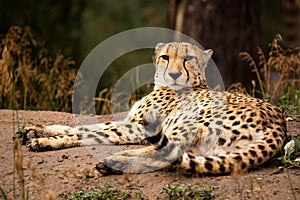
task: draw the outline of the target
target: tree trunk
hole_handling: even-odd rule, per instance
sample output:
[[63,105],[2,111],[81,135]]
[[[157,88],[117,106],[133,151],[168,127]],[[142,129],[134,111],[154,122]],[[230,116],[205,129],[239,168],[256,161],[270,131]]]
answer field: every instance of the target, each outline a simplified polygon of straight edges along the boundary
[[260,34],[259,1],[247,0],[240,1],[232,0],[169,0],[169,24],[170,28],[183,32],[199,42],[204,48],[210,48],[214,50],[213,60],[215,61],[223,78],[224,83],[226,87],[235,82],[242,82],[246,87],[250,85],[251,80],[255,78],[251,73],[251,69],[242,61],[238,54],[242,51],[246,51],[253,54],[257,51],[257,47],[259,43]]
[[300,1],[294,0],[285,0],[283,1],[284,13],[284,18],[285,32],[287,45],[293,48],[294,48],[300,45]]

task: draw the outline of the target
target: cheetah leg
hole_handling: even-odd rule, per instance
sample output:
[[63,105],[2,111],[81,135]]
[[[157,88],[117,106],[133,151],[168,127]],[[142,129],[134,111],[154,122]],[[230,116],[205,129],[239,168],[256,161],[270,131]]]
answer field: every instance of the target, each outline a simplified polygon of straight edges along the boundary
[[176,161],[181,158],[185,151],[192,143],[194,139],[194,133],[186,131],[188,137],[184,137],[178,134],[175,136],[167,138],[164,134],[161,134],[161,138],[160,142],[154,145],[140,149],[132,150],[128,150],[122,151],[105,158],[103,161],[96,165],[96,169],[105,175],[124,172],[129,173],[144,173],[153,171],[165,168],[169,166]]
[[119,122],[114,122],[99,124],[87,125],[76,127],[72,127],[56,125],[48,126],[34,126],[25,128],[27,139],[27,146],[30,150],[37,151],[42,151],[60,149],[85,145],[113,144],[140,144],[149,143],[145,139],[150,137],[151,139],[153,133],[151,132],[153,127],[148,127],[142,124],[138,123],[130,123],[121,121]]
[[153,113],[145,114],[145,119],[140,122],[129,122],[128,120],[104,123],[72,127],[58,125],[46,126],[34,126],[25,128],[25,133],[27,137],[27,147],[34,151],[40,151],[60,149],[71,147],[86,145],[113,144],[133,144],[156,143],[156,136],[159,132],[161,123],[159,118]]

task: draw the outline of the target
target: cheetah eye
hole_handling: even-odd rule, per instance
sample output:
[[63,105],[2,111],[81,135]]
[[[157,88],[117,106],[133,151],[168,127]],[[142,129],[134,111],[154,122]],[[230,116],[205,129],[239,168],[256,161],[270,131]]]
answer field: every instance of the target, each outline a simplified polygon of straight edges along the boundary
[[195,56],[185,56],[184,59],[185,62],[188,61],[192,60],[194,57]]
[[161,59],[168,61],[169,60],[169,56],[165,55],[163,55],[159,57],[163,58]]

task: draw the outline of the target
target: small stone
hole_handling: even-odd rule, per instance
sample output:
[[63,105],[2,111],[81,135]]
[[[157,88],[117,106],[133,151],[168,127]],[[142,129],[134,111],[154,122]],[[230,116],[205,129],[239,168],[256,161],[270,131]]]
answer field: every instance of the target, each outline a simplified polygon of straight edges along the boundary
[[64,154],[63,156],[62,154],[62,159],[68,159],[69,157],[68,156]]
[[45,160],[41,159],[37,161],[37,164],[41,164],[45,162],[43,161]]

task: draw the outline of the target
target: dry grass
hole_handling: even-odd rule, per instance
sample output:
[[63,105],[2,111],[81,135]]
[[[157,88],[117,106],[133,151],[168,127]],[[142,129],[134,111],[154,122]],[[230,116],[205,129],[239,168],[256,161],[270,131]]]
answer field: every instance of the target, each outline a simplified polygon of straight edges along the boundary
[[[122,93],[120,92],[116,94],[113,94],[114,90],[114,86],[113,86],[109,89],[104,89],[99,92],[97,97],[95,99],[94,97],[95,103],[95,107],[97,111],[97,114],[102,114],[100,115],[109,114],[113,113],[112,106],[120,111],[127,111],[133,106],[135,102],[142,98],[144,96],[150,93],[153,89],[153,85],[151,84],[147,84],[142,87],[135,90],[133,94],[129,94],[131,96],[129,100],[129,102],[126,102],[127,98],[123,98],[121,97],[126,97],[128,94]],[[112,95],[117,95],[113,97],[112,99]]]
[[240,55],[242,59],[246,61],[256,74],[258,81],[261,93],[264,99],[268,99],[271,101],[282,94],[283,90],[287,83],[289,85],[296,81],[296,87],[300,87],[300,46],[294,49],[284,48],[279,43],[282,39],[281,35],[277,34],[274,39],[270,44],[270,48],[267,57],[259,46],[257,52],[259,61],[257,63],[250,54],[246,52],[241,52]]
[[259,92],[263,99],[287,108],[292,108],[292,110],[297,110],[296,115],[299,115],[300,111],[300,47],[296,47],[295,49],[285,48],[281,45],[282,39],[281,35],[277,34],[273,40],[269,45],[270,47],[266,56],[262,49],[263,48],[258,47],[257,56],[258,54],[258,61],[255,61],[253,57],[249,53],[245,52],[241,52],[240,55],[248,64],[252,68],[255,73],[257,77],[258,81]]
[[35,40],[31,32],[29,27],[21,28],[22,27],[12,26],[6,35],[2,35],[0,39],[0,78],[2,82],[0,85],[0,108],[19,109],[59,110],[64,111],[71,111],[71,105],[73,86],[76,75],[76,70],[71,68],[75,63],[69,58],[65,58],[60,52],[53,56],[47,51],[43,44],[40,43]]

